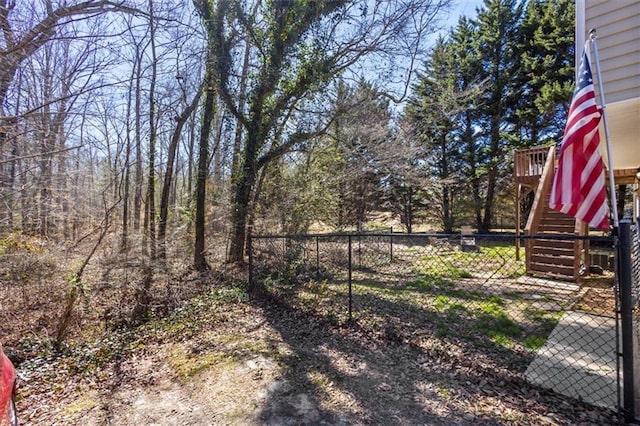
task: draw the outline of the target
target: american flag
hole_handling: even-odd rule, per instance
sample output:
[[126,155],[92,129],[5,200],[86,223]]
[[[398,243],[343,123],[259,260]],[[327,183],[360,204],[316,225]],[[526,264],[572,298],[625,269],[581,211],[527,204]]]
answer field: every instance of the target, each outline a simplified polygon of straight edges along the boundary
[[609,211],[606,194],[603,162],[599,148],[599,125],[601,114],[596,102],[593,81],[589,61],[589,45],[587,41],[581,58],[576,85],[571,104],[560,151],[558,168],[554,177],[550,198],[550,208],[575,217],[601,230],[609,230]]

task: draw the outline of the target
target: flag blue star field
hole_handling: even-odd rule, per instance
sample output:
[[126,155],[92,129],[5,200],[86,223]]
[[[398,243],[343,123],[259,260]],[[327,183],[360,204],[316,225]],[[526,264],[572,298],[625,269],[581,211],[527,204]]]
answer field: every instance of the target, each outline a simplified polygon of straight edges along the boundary
[[607,202],[603,163],[599,148],[599,125],[601,113],[596,103],[593,80],[589,60],[589,42],[586,43],[580,62],[576,84],[563,136],[557,170],[555,174],[550,197],[550,208],[575,217],[601,230],[609,230],[609,210]]

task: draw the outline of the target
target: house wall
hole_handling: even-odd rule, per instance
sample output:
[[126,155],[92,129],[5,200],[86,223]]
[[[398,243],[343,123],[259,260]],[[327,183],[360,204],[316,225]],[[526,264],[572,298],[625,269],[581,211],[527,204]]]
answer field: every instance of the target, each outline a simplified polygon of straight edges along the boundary
[[586,0],[584,35],[588,38],[590,29],[595,28],[597,32],[597,42],[599,61],[607,104],[640,97],[640,2],[636,0],[623,0],[605,1]]
[[[640,0],[576,0],[576,55],[578,59],[591,29],[595,28],[597,32],[597,51],[606,107],[605,111],[609,131],[605,133],[604,120],[601,124],[601,134],[603,157],[607,157],[604,140],[608,133],[614,169],[636,169],[640,167]],[[601,104],[600,92],[594,54],[592,49],[592,67],[598,103]]]

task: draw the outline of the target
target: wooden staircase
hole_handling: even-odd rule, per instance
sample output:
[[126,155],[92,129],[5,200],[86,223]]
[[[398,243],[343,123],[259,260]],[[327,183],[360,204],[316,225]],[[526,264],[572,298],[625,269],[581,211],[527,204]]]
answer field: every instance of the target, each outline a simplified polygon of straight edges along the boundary
[[[555,152],[555,147],[549,147],[544,159],[544,167],[539,167],[540,171],[538,178],[533,183],[531,173],[527,174],[526,179],[518,181],[518,170],[514,171],[519,194],[521,185],[528,186],[536,191],[534,201],[525,229],[525,234],[542,237],[526,240],[526,269],[528,274],[534,276],[569,281],[577,281],[580,276],[581,257],[584,245],[581,240],[569,239],[565,240],[559,239],[543,238],[545,234],[570,237],[587,234],[587,226],[573,217],[550,209],[549,204],[549,197],[556,167]],[[540,162],[540,148],[534,148],[531,152],[537,156],[536,161]],[[516,155],[526,155],[527,151],[517,151]],[[520,196],[518,195],[518,209]]]
[[[579,278],[580,258],[582,250],[582,242],[575,240],[541,239],[528,239],[526,256],[527,274],[534,276],[564,280],[575,281]],[[576,226],[580,227],[575,218],[553,210],[548,207],[549,194],[545,198],[545,206],[535,235],[542,235],[546,234],[576,236]]]

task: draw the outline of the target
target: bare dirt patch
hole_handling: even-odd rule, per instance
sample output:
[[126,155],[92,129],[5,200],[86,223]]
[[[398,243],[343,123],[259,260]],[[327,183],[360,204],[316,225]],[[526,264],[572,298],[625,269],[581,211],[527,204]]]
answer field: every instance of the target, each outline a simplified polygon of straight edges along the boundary
[[614,317],[616,310],[616,304],[614,288],[614,277],[612,272],[606,272],[601,276],[596,275],[586,278],[582,284],[581,295],[575,306],[576,309],[582,310],[602,316]]

